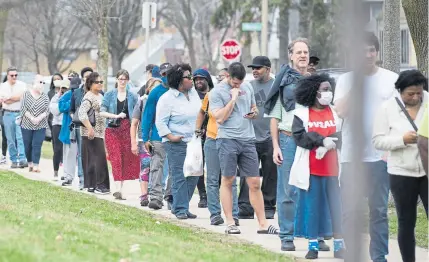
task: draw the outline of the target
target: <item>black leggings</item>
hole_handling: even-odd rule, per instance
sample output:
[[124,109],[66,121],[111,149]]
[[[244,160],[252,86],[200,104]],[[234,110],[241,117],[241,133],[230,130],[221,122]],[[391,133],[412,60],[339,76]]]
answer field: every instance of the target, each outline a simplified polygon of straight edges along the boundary
[[395,203],[398,220],[398,242],[403,262],[415,262],[415,230],[417,215],[417,209],[418,197],[420,196],[427,215],[428,217],[428,180],[427,176],[419,177],[410,177],[395,175],[390,175],[391,190]]
[[7,143],[6,132],[3,124],[1,125],[2,133],[2,156],[6,156],[7,150],[7,146],[8,148]]
[[58,171],[59,169],[60,162],[62,162],[63,156],[63,144],[59,139],[59,135],[61,128],[61,126],[59,125],[53,125],[51,131],[52,129],[52,135],[51,133],[52,139],[52,143],[54,155],[53,158],[53,163],[54,171]]

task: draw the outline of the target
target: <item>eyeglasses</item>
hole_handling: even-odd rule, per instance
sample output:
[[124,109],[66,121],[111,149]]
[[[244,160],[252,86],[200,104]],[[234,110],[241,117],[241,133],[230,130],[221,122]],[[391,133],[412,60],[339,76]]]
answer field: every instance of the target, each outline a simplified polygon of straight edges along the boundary
[[95,84],[103,84],[105,82],[103,81],[94,81]]
[[17,77],[19,75],[17,74],[11,74],[10,77]]
[[193,80],[193,76],[191,75],[187,75],[189,76],[183,76],[184,80],[185,78],[189,80]]
[[128,81],[130,79],[126,79],[125,79],[120,78],[116,80],[120,81]]

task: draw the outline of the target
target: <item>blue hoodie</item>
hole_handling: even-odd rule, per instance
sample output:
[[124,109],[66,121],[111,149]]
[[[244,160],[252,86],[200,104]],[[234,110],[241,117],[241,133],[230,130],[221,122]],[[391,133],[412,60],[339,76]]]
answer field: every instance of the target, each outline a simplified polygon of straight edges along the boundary
[[[144,109],[143,118],[141,122],[142,132],[142,138],[144,142],[151,141],[162,141],[161,137],[159,136],[158,131],[155,124],[156,108],[158,102],[161,96],[169,90],[167,86],[167,77],[163,77],[160,79],[164,82],[157,86],[151,91],[149,95]],[[151,134],[150,136],[149,138],[149,134]]]
[[74,91],[70,90],[63,94],[59,100],[58,104],[59,110],[63,115],[62,124],[59,136],[59,140],[63,143],[66,144],[70,144],[70,125],[72,121],[72,120],[69,113],[71,101],[71,99],[73,92]]

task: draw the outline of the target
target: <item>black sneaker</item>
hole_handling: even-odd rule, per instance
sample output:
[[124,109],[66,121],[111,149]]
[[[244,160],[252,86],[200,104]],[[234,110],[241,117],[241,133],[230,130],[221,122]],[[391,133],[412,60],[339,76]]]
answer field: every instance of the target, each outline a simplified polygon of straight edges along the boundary
[[318,257],[318,251],[316,250],[309,250],[305,257],[305,259],[317,259]]
[[14,169],[19,168],[19,164],[17,163],[12,163],[11,168],[12,169]]
[[61,176],[61,180],[65,180],[65,177],[63,176]]
[[72,181],[68,180],[64,182],[63,181],[62,186],[71,186],[72,185]]
[[176,217],[177,219],[182,220],[188,219],[188,218],[187,214],[177,214]]
[[193,214],[188,211],[187,213],[187,217],[190,219],[196,219],[197,217],[197,215]]
[[200,198],[200,200],[198,204],[198,207],[201,208],[207,208],[208,206],[207,202],[207,198]]
[[21,168],[25,168],[28,167],[28,162],[26,161],[22,161],[19,163],[19,167]]
[[320,240],[318,241],[319,247],[319,251],[327,252],[331,251],[330,250],[329,244],[328,246],[324,240]]
[[94,193],[95,192],[95,188],[91,187],[89,188],[88,188],[87,192]]
[[284,251],[295,251],[296,249],[293,241],[289,240],[282,240],[281,243],[281,250]]
[[224,220],[223,219],[220,215],[216,215],[212,217],[211,220],[211,225],[219,225],[224,224]]
[[102,194],[105,195],[110,193],[110,190],[105,188],[101,188],[97,187],[96,189],[95,187],[94,193],[98,194]]
[[150,200],[148,207],[155,210],[158,210],[162,208],[162,202],[158,200],[154,199],[152,200]]

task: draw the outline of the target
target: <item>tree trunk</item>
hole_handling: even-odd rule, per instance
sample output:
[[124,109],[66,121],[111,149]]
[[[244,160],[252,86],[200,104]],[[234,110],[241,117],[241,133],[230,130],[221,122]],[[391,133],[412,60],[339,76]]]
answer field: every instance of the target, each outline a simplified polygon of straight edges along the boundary
[[400,42],[400,0],[391,0],[385,1],[384,20],[384,25],[383,52],[384,56],[383,60],[383,67],[394,72],[399,73],[400,71],[400,62],[401,57]]
[[0,74],[2,71],[3,57],[4,43],[5,37],[4,39],[7,23],[9,9],[0,9]]
[[299,31],[300,37],[309,38],[310,38],[310,34],[311,20],[308,18],[313,16],[310,14],[312,13],[313,1],[316,1],[314,0],[301,0],[300,2],[299,17],[300,15],[299,24]]
[[118,53],[120,52],[114,51],[112,52],[111,53],[112,62],[111,60],[112,68],[112,74],[114,75],[122,68],[121,66],[124,56],[120,54]]
[[402,4],[406,17],[406,18],[411,35],[414,44],[417,60],[418,69],[424,74],[428,76],[428,23],[428,0],[402,0]]
[[285,0],[279,10],[278,32],[279,44],[279,65],[286,64],[290,63],[289,62],[288,46],[289,44],[289,18],[290,4],[290,0]]
[[97,71],[101,76],[104,82],[104,89],[107,90],[108,65],[109,61],[108,42],[108,25],[107,20],[108,12],[106,3],[102,3],[102,13],[99,18],[98,27],[98,48]]

